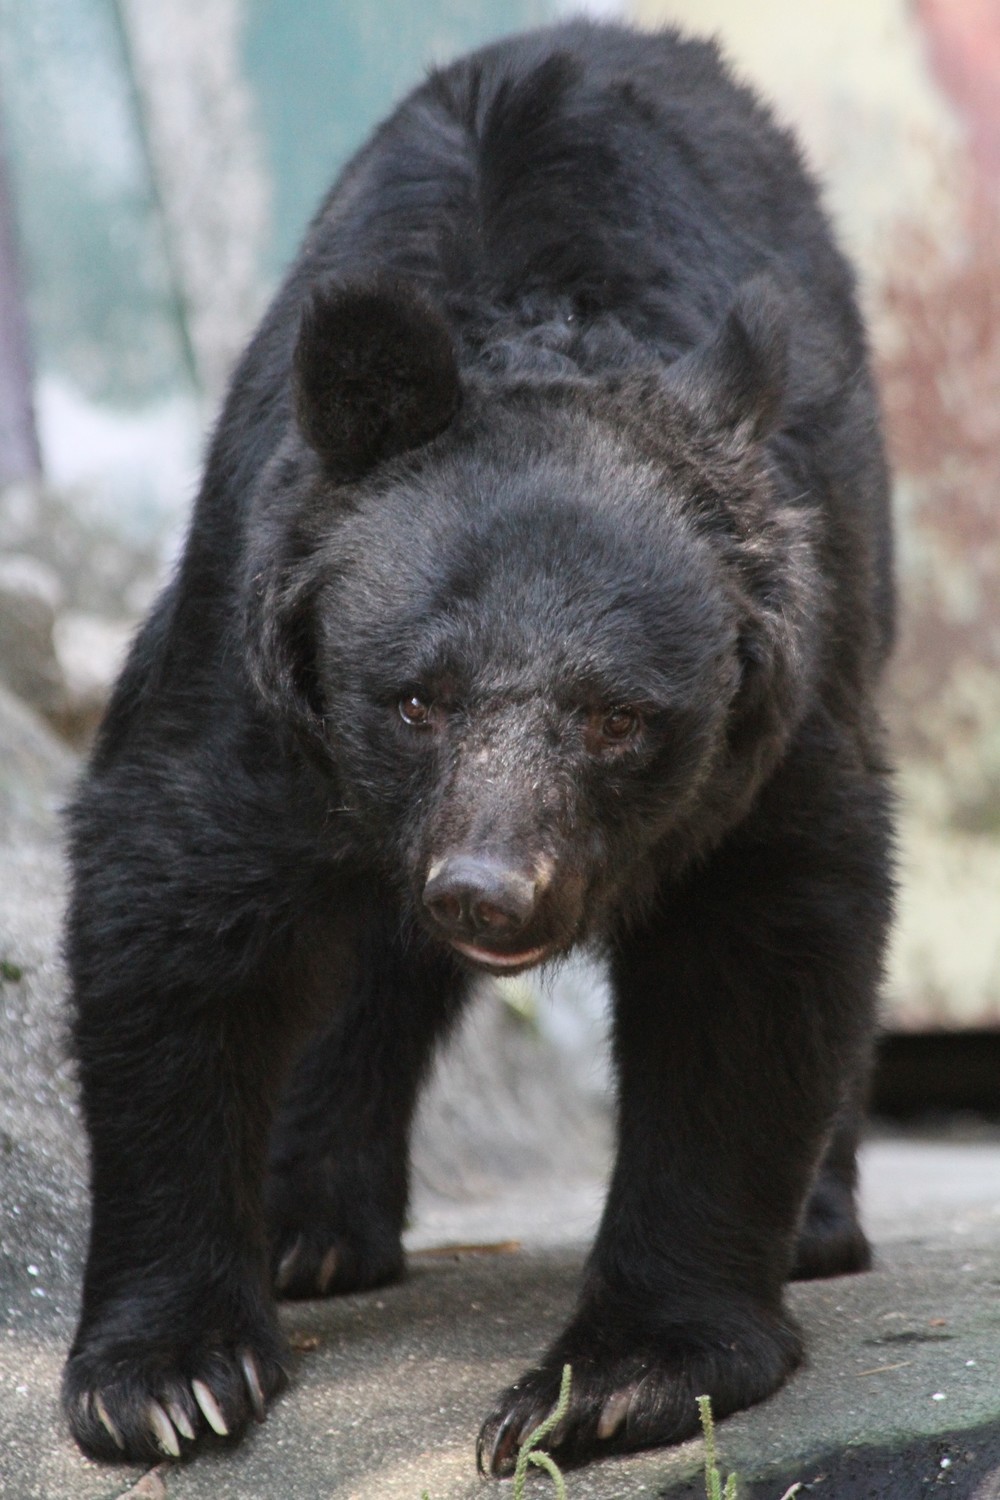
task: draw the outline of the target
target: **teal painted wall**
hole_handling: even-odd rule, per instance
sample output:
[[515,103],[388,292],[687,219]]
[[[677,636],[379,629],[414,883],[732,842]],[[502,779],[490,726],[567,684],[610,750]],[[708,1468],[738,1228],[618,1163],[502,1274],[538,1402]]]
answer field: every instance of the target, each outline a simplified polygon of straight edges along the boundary
[[169,282],[153,209],[152,191],[138,138],[129,81],[109,0],[0,0],[0,94],[15,194],[22,265],[37,363],[42,370],[57,370],[88,396],[119,401],[148,399],[186,380],[171,308]]
[[272,182],[272,231],[268,254],[268,272],[273,276],[291,259],[304,226],[338,169],[395,102],[421,81],[427,69],[499,36],[550,20],[555,10],[551,0],[435,0],[412,6],[339,3],[335,0],[248,0],[244,47],[246,73],[253,91]]
[[[171,278],[113,0],[0,0],[0,104],[6,129],[36,361],[40,372],[60,375],[88,400],[135,406],[190,386]],[[400,7],[353,0],[245,0],[242,63],[253,100],[253,117],[270,182],[272,219],[261,253],[260,279],[265,287],[274,283],[294,252],[305,226],[337,170],[396,99],[420,81],[428,67],[497,36],[552,18],[555,0],[426,0],[418,6]]]

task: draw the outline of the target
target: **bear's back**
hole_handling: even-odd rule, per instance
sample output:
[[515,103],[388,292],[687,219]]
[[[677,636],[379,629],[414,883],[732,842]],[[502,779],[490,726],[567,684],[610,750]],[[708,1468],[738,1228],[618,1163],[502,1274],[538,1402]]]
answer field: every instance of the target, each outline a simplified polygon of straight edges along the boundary
[[[668,363],[712,334],[741,283],[763,271],[780,287],[791,307],[791,401],[785,426],[806,501],[817,499],[852,543],[831,543],[825,569],[840,576],[846,618],[878,616],[879,657],[890,635],[891,591],[885,476],[863,334],[849,269],[840,254],[794,142],[748,88],[731,79],[713,43],[688,40],[671,30],[649,34],[579,21],[499,42],[432,74],[387,119],[344,170],[306,234],[300,254],[241,362],[216,432],[181,571],[142,639],[119,693],[122,708],[153,676],[185,685],[210,673],[234,626],[246,518],[271,461],[294,426],[291,366],[303,306],[317,285],[392,273],[422,290],[447,318],[467,375],[496,336],[558,362],[565,332],[570,363],[599,380],[605,356]],[[856,560],[875,555],[875,604],[871,572]]]
[[612,312],[670,356],[702,339],[724,311],[737,284],[764,268],[808,297],[819,319],[835,322],[839,337],[861,348],[850,274],[835,246],[795,143],[749,89],[732,80],[713,43],[685,39],[672,30],[645,35],[621,28],[575,22],[496,44],[431,75],[394,113],[347,168],[309,230],[302,268],[310,281],[321,275],[353,276],[383,266],[419,283],[437,299],[527,307],[547,297],[569,299],[584,317]]

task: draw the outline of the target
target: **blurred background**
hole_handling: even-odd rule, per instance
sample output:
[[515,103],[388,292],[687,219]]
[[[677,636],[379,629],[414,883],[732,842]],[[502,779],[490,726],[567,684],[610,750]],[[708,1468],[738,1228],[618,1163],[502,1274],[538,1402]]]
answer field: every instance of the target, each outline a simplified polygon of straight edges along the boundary
[[[549,0],[426,0],[403,8],[353,0],[0,0],[0,683],[73,748],[85,747],[127,639],[172,562],[196,486],[199,459],[229,371],[331,178],[378,119],[431,65],[508,31],[553,20],[565,8]],[[876,356],[895,477],[902,627],[888,698],[902,805],[900,914],[887,989],[887,1023],[893,1033],[1000,1037],[1000,258],[1000,9],[994,0],[842,0],[822,6],[795,0],[637,0],[572,8],[652,26],[668,23],[719,37],[737,71],[762,89],[802,140],[846,249],[856,263]],[[528,980],[507,986],[507,1003],[570,1050],[600,1087],[600,977],[574,969],[541,1001]]]

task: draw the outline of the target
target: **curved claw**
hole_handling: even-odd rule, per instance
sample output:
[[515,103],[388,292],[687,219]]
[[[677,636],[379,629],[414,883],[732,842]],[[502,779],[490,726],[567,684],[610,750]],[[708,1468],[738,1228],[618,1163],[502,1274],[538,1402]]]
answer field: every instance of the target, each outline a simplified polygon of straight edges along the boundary
[[147,1407],[147,1417],[154,1436],[160,1448],[168,1457],[176,1459],[181,1457],[180,1445],[173,1425],[165,1410],[156,1400],[150,1400]]
[[258,1366],[254,1355],[248,1350],[243,1350],[238,1357],[247,1389],[255,1421],[261,1423],[266,1419],[266,1403]]
[[637,1389],[637,1385],[630,1385],[613,1393],[604,1403],[597,1425],[596,1435],[599,1440],[605,1441],[615,1436],[626,1419],[632,1399]]
[[99,1421],[111,1437],[118,1449],[123,1452],[125,1448],[125,1441],[119,1429],[110,1415],[100,1394],[95,1393],[93,1397],[93,1404]]
[[[523,1445],[532,1432],[542,1425],[548,1418],[554,1409],[551,1404],[541,1408],[533,1409],[522,1423],[517,1434],[516,1445],[518,1449]],[[560,1428],[556,1428],[549,1438],[550,1444],[555,1437]]]
[[278,1292],[285,1290],[291,1281],[295,1271],[302,1247],[302,1239],[300,1235],[280,1259],[275,1276],[275,1287]]
[[318,1289],[321,1295],[325,1295],[338,1269],[339,1255],[335,1246],[328,1249],[321,1262],[317,1278]]
[[179,1400],[172,1400],[167,1403],[166,1410],[176,1430],[187,1440],[194,1440],[195,1432],[188,1415]]
[[[637,1439],[648,1429],[650,1422],[650,1414],[655,1412],[656,1408],[655,1396],[657,1384],[657,1376],[655,1371],[648,1371],[630,1387],[630,1397],[626,1419],[626,1426],[630,1444],[634,1446]],[[649,1397],[652,1392],[653,1402],[647,1402],[644,1411],[644,1396]]]
[[503,1419],[494,1434],[487,1454],[486,1447],[487,1440],[485,1431],[481,1431],[477,1444],[477,1468],[484,1477],[504,1477],[513,1474],[521,1435],[521,1424],[513,1412],[509,1412]]
[[229,1429],[215,1396],[206,1384],[201,1379],[192,1379],[191,1384],[192,1393],[208,1424],[219,1436],[225,1437],[229,1435]]

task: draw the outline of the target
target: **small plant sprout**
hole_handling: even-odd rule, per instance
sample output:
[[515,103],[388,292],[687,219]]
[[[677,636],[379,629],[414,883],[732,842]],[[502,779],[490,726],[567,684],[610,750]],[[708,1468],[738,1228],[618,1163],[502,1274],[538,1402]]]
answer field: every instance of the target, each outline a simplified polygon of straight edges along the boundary
[[710,1396],[704,1395],[696,1398],[705,1441],[705,1479],[707,1500],[737,1500],[737,1477],[735,1473],[729,1475],[723,1485],[718,1469],[714,1427]]
[[546,1470],[555,1484],[557,1500],[566,1500],[566,1488],[563,1476],[552,1457],[546,1452],[537,1450],[537,1445],[550,1434],[567,1413],[569,1406],[572,1372],[570,1364],[566,1364],[563,1368],[559,1394],[556,1406],[546,1419],[530,1432],[520,1448],[513,1478],[513,1500],[522,1500],[529,1463]]
[[[529,1463],[541,1468],[551,1476],[556,1488],[556,1500],[568,1500],[565,1479],[551,1455],[538,1449],[538,1444],[553,1431],[568,1412],[572,1377],[571,1365],[565,1364],[563,1370],[557,1404],[547,1418],[529,1433],[520,1448],[513,1478],[512,1500],[523,1500]],[[696,1398],[705,1442],[705,1484],[707,1500],[738,1500],[738,1475],[732,1472],[723,1483],[719,1471],[710,1396],[704,1395]],[[780,1500],[793,1500],[803,1489],[802,1482],[795,1482],[785,1491]],[[429,1491],[423,1490],[419,1500],[431,1500]]]

